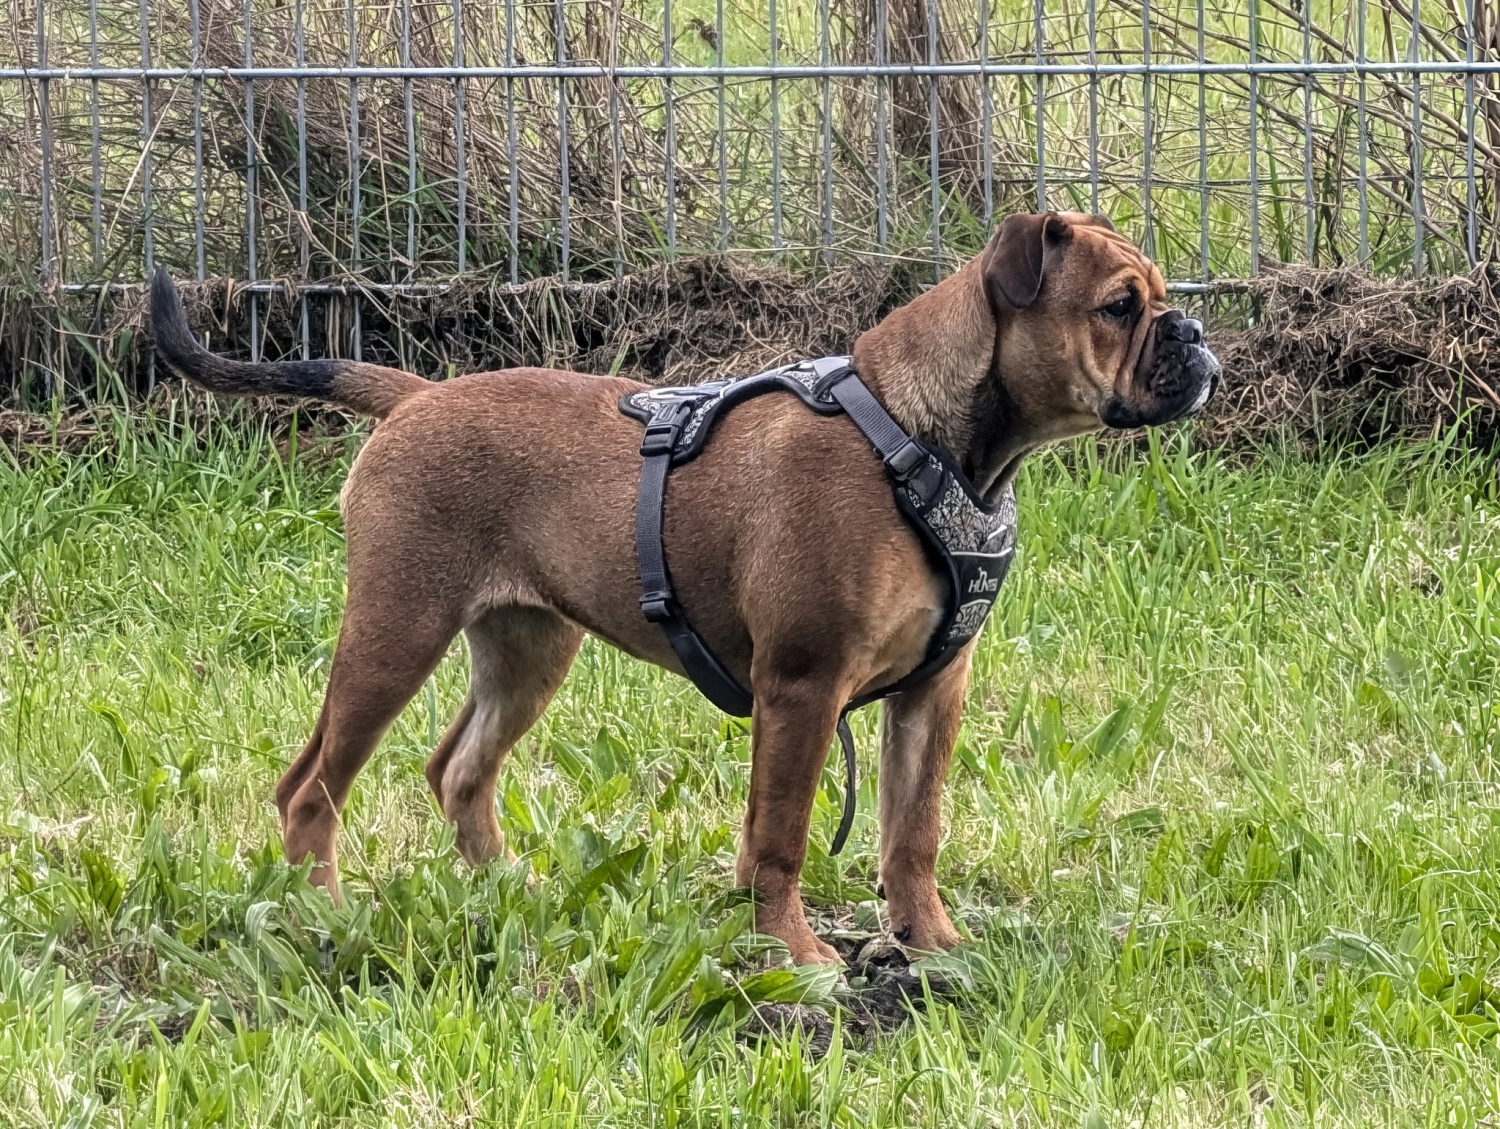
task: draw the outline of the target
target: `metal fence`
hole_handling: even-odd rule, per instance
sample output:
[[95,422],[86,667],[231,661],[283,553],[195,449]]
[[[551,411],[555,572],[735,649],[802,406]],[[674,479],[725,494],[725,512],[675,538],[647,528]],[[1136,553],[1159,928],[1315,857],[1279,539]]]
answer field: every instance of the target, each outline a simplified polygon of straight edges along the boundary
[[[649,263],[703,251],[753,251],[812,268],[853,256],[925,256],[937,272],[977,249],[997,216],[1033,207],[1103,210],[1153,254],[1180,291],[1259,272],[1269,261],[1361,264],[1378,271],[1455,272],[1491,256],[1496,245],[1500,50],[1495,10],[1464,0],[950,0],[482,0],[185,0],[13,0],[0,61],[0,283],[9,293],[94,294],[164,265],[185,276],[229,279],[249,293],[250,352],[263,348],[258,297],[294,286],[301,305],[298,349],[312,350],[308,301],[326,293],[420,293],[474,277],[502,286],[549,274],[577,280],[609,278]],[[341,333],[359,350],[361,303],[354,300]]]

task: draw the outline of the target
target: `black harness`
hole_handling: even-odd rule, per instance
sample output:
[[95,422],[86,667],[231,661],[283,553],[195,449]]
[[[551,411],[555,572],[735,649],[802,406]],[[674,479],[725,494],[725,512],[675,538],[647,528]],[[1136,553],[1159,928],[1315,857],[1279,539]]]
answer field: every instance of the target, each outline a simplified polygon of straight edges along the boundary
[[698,456],[721,414],[741,402],[771,391],[792,391],[809,408],[824,415],[847,414],[883,458],[898,506],[916,528],[948,588],[945,612],[921,663],[901,679],[847,703],[837,724],[848,775],[843,813],[829,853],[838,854],[847,838],[855,810],[855,758],[847,714],[854,709],[917,685],[945,667],[981,629],[1010,566],[1016,541],[1015,498],[1009,486],[994,504],[986,503],[948,453],[907,435],[854,372],[850,357],[840,356],[789,365],[752,376],[683,387],[653,388],[628,394],[620,400],[620,411],[646,424],[640,450],[644,460],[636,510],[636,541],[642,587],[641,608],[648,621],[659,623],[689,678],[711,702],[733,717],[750,717],[754,698],[720,663],[691,625],[676,600],[665,561],[662,531],[665,490],[670,470]]

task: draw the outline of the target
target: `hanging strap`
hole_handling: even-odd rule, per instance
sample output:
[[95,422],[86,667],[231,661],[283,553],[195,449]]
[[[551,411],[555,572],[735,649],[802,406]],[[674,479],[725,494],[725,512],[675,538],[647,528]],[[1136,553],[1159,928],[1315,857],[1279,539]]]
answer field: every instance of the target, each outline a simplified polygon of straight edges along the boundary
[[715,706],[733,717],[749,717],[752,712],[753,698],[715,657],[689,623],[676,600],[664,559],[662,530],[666,484],[678,435],[690,412],[690,405],[681,405],[671,417],[648,424],[639,449],[644,461],[638,494],[635,526],[637,551],[642,587],[641,608],[646,620],[659,624],[688,677]]
[[838,739],[843,749],[846,773],[845,791],[842,814],[828,853],[832,856],[837,856],[845,844],[852,827],[857,805],[857,791],[855,749],[853,738],[847,719],[848,707],[839,716],[836,730]]

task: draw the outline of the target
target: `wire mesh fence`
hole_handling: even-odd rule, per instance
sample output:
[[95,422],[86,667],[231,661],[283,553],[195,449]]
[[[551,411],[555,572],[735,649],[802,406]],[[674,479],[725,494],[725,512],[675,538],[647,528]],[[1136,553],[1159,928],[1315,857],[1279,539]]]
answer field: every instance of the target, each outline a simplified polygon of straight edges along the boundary
[[[361,353],[374,297],[439,293],[461,281],[502,288],[545,276],[585,283],[705,251],[753,252],[804,269],[885,256],[924,260],[936,274],[979,248],[997,215],[1038,208],[1102,210],[1153,254],[1179,291],[1258,273],[1270,262],[1355,263],[1379,272],[1453,273],[1492,256],[1500,231],[1496,202],[1500,53],[1496,11],[1470,0],[771,0],[380,0],[126,0],[12,0],[0,63],[0,284],[9,296],[53,300],[57,315],[4,353],[13,391],[34,367],[50,381],[96,297],[139,282],[158,263],[187,278],[228,280],[244,312],[248,353]],[[268,331],[262,314],[278,295],[294,303],[291,325]],[[115,340],[81,344],[97,369]]]

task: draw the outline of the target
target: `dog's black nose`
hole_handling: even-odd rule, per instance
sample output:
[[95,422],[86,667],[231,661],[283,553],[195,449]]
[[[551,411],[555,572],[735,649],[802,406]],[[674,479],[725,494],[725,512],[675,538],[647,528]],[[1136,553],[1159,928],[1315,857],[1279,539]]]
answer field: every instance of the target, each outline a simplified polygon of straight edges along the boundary
[[1163,335],[1166,339],[1189,345],[1201,345],[1203,341],[1203,327],[1201,321],[1180,316],[1166,321],[1163,326]]

